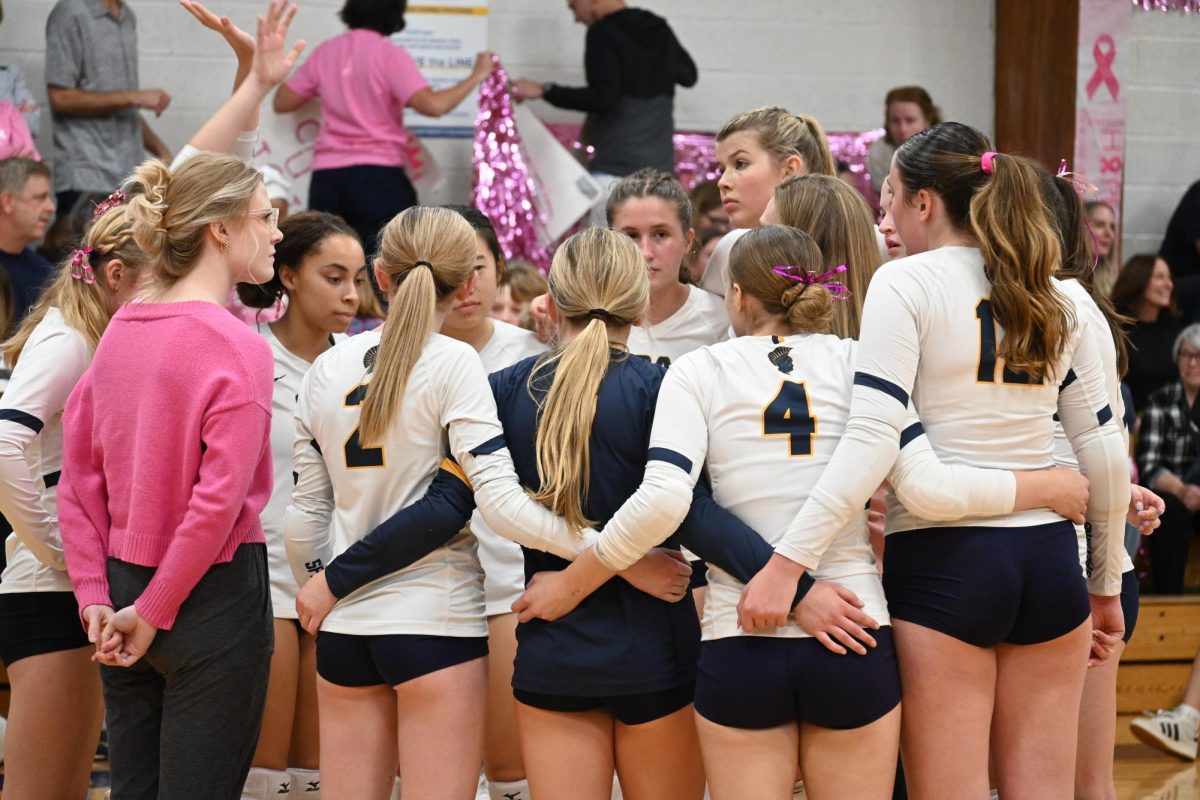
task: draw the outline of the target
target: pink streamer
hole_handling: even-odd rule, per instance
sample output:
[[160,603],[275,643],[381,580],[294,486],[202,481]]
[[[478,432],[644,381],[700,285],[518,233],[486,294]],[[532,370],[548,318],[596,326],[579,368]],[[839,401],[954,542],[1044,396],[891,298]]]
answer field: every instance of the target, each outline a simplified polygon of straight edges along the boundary
[[1200,13],[1200,0],[1132,0],[1135,8],[1145,10],[1167,12]]
[[508,77],[498,58],[494,57],[495,69],[480,87],[473,151],[473,181],[472,204],[489,217],[496,229],[499,242],[506,258],[527,260],[545,271],[549,265],[552,253],[539,244],[540,216],[536,201],[536,186],[513,116],[513,106]]

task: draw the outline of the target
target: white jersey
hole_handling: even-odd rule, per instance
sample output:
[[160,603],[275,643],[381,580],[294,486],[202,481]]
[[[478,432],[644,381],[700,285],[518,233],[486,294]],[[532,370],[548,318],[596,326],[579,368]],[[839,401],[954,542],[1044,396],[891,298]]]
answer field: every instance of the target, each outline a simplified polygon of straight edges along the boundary
[[656,324],[631,327],[627,345],[630,353],[647,359],[661,366],[668,367],[676,360],[693,350],[723,341],[728,337],[730,322],[722,297],[689,285],[689,294],[683,305],[669,317]]
[[[1077,280],[1072,278],[1060,282],[1059,286],[1073,300],[1080,317],[1086,319],[1102,358],[1108,401],[1112,409],[1115,421],[1123,421],[1125,413],[1124,401],[1120,387],[1120,378],[1118,374],[1116,346],[1106,317],[1087,291]],[[1079,463],[1071,444],[1061,423],[1055,423],[1054,458],[1057,465],[1078,469]],[[1077,525],[1081,563],[1086,561],[1086,538],[1083,526]],[[1133,568],[1132,561],[1126,551],[1122,572],[1126,572]],[[1128,449],[1128,432],[1121,423],[1120,429]]]
[[[302,379],[311,366],[310,362],[288,350],[275,334],[269,324],[262,323],[255,326],[271,347],[274,365],[274,379],[270,438],[274,470],[272,493],[260,516],[267,544],[267,557],[273,614],[277,618],[298,619],[295,603],[298,586],[289,564],[283,538],[285,510],[290,502],[294,484],[293,459],[297,399]],[[333,339],[335,343],[347,337],[337,334]]]
[[0,593],[13,593],[73,590],[65,565],[56,513],[56,488],[62,464],[62,414],[69,395],[91,362],[94,350],[82,334],[68,325],[58,309],[51,307],[28,339],[0,404],[0,510],[13,528],[5,544],[7,565],[0,577]]
[[[802,506],[832,455],[848,419],[855,343],[829,335],[798,335],[786,337],[741,337],[694,352],[673,364],[661,387],[650,446],[680,453],[694,464],[706,463],[715,500],[774,545]],[[832,534],[833,541],[812,573],[814,578],[834,581],[851,588],[865,604],[864,611],[882,624],[889,624],[887,605],[866,531],[867,511],[863,507]],[[703,620],[703,636],[706,640],[746,634],[737,626],[737,606],[744,584],[711,563]],[[759,632],[767,636],[800,637],[809,635],[792,621],[786,626]]]
[[[520,546],[514,542],[498,535],[488,527],[481,513],[477,508],[470,521],[470,528],[477,538],[479,558],[484,571],[486,610],[488,616],[512,613],[511,606],[524,589],[524,559]],[[479,352],[479,357],[487,374],[500,371],[526,358],[540,354],[548,349],[532,332],[499,320],[492,320],[493,335]]]
[[[845,435],[820,484],[777,550],[801,564],[817,560],[830,535],[822,530],[848,515],[874,490],[896,456],[896,435],[902,428],[910,394],[930,443],[942,462],[1003,470],[1034,470],[1053,466],[1054,413],[1058,412],[1093,487],[1087,516],[1100,551],[1093,553],[1096,569],[1090,580],[1095,594],[1118,595],[1124,510],[1129,501],[1129,484],[1122,441],[1109,406],[1100,355],[1082,313],[1050,378],[1038,384],[1007,369],[995,350],[1002,333],[994,321],[989,300],[992,290],[978,249],[949,246],[892,262],[877,271],[865,303],[853,414]],[[992,518],[970,518],[952,523],[920,517],[893,500],[889,504],[888,533],[946,525],[1031,526],[1062,520],[1044,508]]]
[[[563,521],[530,499],[520,487],[497,420],[494,400],[478,356],[470,346],[438,334],[431,334],[406,383],[401,408],[378,445],[363,446],[358,439],[359,415],[382,333],[375,329],[350,338],[320,356],[302,381],[296,416],[295,462],[299,477],[286,515],[285,534],[289,557],[298,576],[318,570],[397,511],[422,498],[445,455],[453,456],[472,484],[478,504],[491,524],[505,535],[571,559],[592,544],[594,538],[572,536]],[[321,630],[358,635],[409,634],[474,637],[487,635],[482,572],[473,535],[461,531],[445,544],[409,566],[377,580],[341,599],[323,622]]]

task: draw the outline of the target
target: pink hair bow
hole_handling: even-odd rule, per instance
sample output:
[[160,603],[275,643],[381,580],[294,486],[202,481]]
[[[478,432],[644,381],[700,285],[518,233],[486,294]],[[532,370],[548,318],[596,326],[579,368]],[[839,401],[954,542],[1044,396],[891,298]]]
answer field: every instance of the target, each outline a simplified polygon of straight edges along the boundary
[[113,192],[104,200],[97,204],[94,209],[92,221],[94,222],[101,217],[104,213],[113,208],[125,204],[127,197],[123,189],[118,189]]
[[1071,183],[1074,187],[1077,194],[1081,196],[1087,194],[1098,195],[1099,191],[1098,187],[1079,174],[1067,170],[1067,158],[1062,158],[1055,178],[1061,178]]
[[93,247],[89,246],[85,248],[76,248],[71,252],[70,269],[70,274],[73,279],[80,280],[89,285],[95,284],[95,277],[90,260],[90,256],[94,249]]
[[823,285],[836,299],[846,299],[851,293],[845,284],[834,282],[838,275],[847,271],[847,266],[843,264],[821,274],[811,270],[805,270],[799,267],[790,265],[782,265],[774,267],[772,271],[779,276],[808,285]]

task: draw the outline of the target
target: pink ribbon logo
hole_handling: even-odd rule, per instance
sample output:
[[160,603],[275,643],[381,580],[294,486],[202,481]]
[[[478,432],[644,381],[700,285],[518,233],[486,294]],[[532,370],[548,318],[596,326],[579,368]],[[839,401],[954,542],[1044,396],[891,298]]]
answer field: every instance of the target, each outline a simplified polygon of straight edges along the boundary
[[1102,34],[1096,41],[1093,48],[1093,54],[1096,65],[1096,69],[1086,87],[1087,96],[1090,101],[1102,83],[1107,87],[1114,101],[1118,98],[1119,88],[1119,83],[1112,69],[1116,54],[1116,46],[1111,34]]

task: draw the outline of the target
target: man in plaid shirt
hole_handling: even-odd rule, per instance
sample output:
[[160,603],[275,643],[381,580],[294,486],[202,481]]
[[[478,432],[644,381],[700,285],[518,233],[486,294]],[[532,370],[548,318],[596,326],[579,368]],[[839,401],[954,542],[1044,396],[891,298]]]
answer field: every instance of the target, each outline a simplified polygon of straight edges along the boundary
[[1137,448],[1137,460],[1143,485],[1159,493],[1167,504],[1161,527],[1149,541],[1152,564],[1154,593],[1177,594],[1183,592],[1183,579],[1192,537],[1200,527],[1200,433],[1192,417],[1200,387],[1200,324],[1193,324],[1183,330],[1175,340],[1173,352],[1179,372],[1179,381],[1159,388],[1151,394],[1141,424]]

